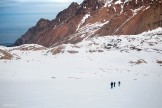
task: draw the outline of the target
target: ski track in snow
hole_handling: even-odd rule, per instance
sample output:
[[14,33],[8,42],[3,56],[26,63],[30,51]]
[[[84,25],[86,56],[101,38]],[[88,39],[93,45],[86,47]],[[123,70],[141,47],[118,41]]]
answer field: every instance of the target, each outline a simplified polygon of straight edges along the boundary
[[[127,36],[113,36],[95,37],[91,39],[87,39],[75,45],[70,44],[64,45],[63,53],[61,53],[54,55],[50,52],[53,48],[46,48],[39,45],[26,45],[10,48],[0,46],[0,49],[8,52],[14,55],[15,58],[11,60],[0,60],[0,108],[161,108],[162,106],[161,99],[162,101],[162,93],[161,95],[162,87],[162,64],[156,62],[158,61],[162,61],[162,29],[158,27],[158,29],[140,34],[141,35]],[[119,87],[117,83],[115,88],[111,89],[110,84],[111,80],[116,82],[121,81],[121,86]],[[78,51],[78,53],[72,54],[67,51]],[[3,52],[0,52],[0,56],[4,56]]]

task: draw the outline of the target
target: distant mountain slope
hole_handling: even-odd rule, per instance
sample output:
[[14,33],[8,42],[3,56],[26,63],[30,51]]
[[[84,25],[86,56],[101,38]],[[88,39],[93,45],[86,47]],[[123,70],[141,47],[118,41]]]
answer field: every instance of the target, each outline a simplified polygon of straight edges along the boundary
[[39,44],[47,47],[61,45],[61,44],[72,43],[76,43],[82,41],[83,39],[95,36],[114,35],[132,35],[141,33],[145,31],[154,29],[158,27],[162,27],[162,0],[84,0],[80,5],[76,3],[72,3],[68,8],[64,10],[59,13],[58,14],[55,19],[51,21],[44,19],[40,19],[35,26],[31,28],[20,38],[16,41],[14,45],[29,44]]
[[[74,54],[103,53],[109,53],[114,51],[122,53],[151,53],[149,54],[153,53],[157,54],[157,57],[161,57],[162,51],[162,28],[158,28],[156,29],[151,31],[145,32],[141,34],[135,35],[123,35],[119,36],[117,35],[111,36],[93,37],[77,43],[75,44],[63,44],[56,46],[48,48],[44,47],[40,45],[34,44],[26,44],[14,47],[8,47],[0,46],[0,60],[3,59],[14,59],[12,60],[19,59],[24,59],[27,55],[29,58],[33,58],[39,56],[39,55],[43,57],[54,55],[58,55]],[[34,54],[35,55],[30,55],[30,54]]]

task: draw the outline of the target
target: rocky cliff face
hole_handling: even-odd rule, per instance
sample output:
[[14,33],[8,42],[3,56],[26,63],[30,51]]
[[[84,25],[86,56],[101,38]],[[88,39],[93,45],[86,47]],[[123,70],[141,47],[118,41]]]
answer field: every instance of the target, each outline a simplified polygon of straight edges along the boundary
[[80,5],[76,3],[72,3],[68,8],[64,10],[59,13],[58,14],[55,19],[51,21],[44,19],[40,19],[36,25],[28,30],[24,35],[15,42],[15,45],[28,44],[34,43],[37,44],[43,45],[48,47],[52,46],[56,46],[61,44],[70,43],[75,43],[80,41],[94,36],[115,35],[129,35],[138,34],[144,31],[150,30],[154,29],[158,27],[162,27],[162,0],[84,0]]

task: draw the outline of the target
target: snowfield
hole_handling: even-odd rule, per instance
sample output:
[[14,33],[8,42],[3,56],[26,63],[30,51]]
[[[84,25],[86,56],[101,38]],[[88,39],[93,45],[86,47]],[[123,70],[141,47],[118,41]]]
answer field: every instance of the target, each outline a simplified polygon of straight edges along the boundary
[[[33,44],[14,47],[6,47],[0,46],[0,108],[162,108],[162,67],[162,28],[158,28],[158,29],[137,35],[129,36],[112,36],[94,37],[90,39],[86,39],[79,43],[75,44],[68,44],[50,48],[46,48],[42,46]],[[110,85],[111,81],[118,83],[120,80],[121,86],[116,85],[112,90]]]

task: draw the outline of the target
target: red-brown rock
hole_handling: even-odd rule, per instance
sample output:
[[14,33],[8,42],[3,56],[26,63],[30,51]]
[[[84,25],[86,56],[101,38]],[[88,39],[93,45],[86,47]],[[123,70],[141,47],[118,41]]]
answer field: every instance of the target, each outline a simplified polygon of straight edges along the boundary
[[44,19],[40,19],[36,25],[28,30],[24,35],[15,42],[15,45],[28,44],[34,43],[46,46],[46,47],[55,46],[62,44],[69,43],[75,43],[80,41],[84,39],[85,38],[94,36],[115,35],[129,35],[138,34],[145,31],[157,28],[158,27],[162,27],[162,0],[129,0],[131,1],[125,0],[113,0],[111,3],[105,2],[107,0],[84,0],[80,5],[76,3],[72,3],[68,8],[64,10],[59,13],[58,14],[55,19],[51,21]]

